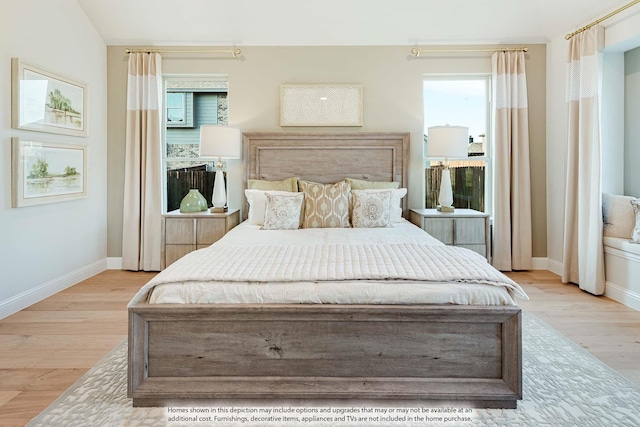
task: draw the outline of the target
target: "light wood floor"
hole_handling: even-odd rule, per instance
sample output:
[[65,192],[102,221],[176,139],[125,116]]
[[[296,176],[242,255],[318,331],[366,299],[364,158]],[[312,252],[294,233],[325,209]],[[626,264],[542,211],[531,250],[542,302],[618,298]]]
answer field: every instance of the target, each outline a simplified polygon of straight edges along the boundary
[[[44,409],[127,336],[127,316],[126,305],[138,289],[152,277],[153,273],[136,273],[110,270],[104,272],[0,321],[0,426],[22,426]],[[512,278],[522,285],[532,300],[519,302],[523,309],[532,313],[582,346],[604,362],[640,385],[640,313],[606,298],[593,296],[579,290],[576,286],[562,284],[557,276],[545,270],[510,274]]]

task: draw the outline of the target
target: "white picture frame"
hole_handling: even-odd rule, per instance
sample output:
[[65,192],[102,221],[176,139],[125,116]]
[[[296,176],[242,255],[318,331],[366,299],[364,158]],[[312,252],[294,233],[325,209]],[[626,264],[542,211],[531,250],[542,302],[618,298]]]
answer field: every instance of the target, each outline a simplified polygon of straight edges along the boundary
[[12,128],[84,137],[88,136],[87,125],[87,85],[82,83],[23,62],[16,58],[12,58]]
[[87,196],[87,145],[56,142],[35,141],[12,137],[12,207],[16,208],[21,207],[79,199]]
[[306,85],[289,84],[281,86],[281,109],[280,126],[363,126],[363,86],[356,84],[322,85],[316,84]]

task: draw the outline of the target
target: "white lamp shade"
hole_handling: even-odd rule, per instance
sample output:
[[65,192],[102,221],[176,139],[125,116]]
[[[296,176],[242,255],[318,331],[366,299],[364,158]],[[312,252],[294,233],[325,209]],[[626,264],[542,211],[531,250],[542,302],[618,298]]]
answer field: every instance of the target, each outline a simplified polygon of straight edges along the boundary
[[241,133],[238,128],[216,125],[201,125],[200,130],[200,157],[208,157],[232,159],[239,159],[241,156]]
[[469,142],[468,127],[458,126],[450,126],[436,126],[428,128],[427,145],[427,157],[451,159],[458,158],[464,158],[468,157],[468,148]]

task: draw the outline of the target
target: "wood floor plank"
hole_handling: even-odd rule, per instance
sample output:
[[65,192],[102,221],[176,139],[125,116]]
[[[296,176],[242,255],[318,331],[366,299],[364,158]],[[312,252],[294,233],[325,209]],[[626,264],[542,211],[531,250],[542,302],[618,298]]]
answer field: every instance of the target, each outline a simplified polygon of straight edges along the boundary
[[0,369],[0,400],[3,393],[15,393],[13,397],[19,393],[14,390],[31,391],[57,391],[68,388],[84,375],[85,369],[81,368],[59,369],[30,368],[28,369]]
[[12,399],[0,407],[0,426],[7,427],[22,427],[30,420],[41,412],[63,393],[56,391],[22,391]]
[[4,405],[8,402],[12,400],[14,398],[21,392],[13,390],[11,390],[3,391],[5,390],[0,390],[0,407]]

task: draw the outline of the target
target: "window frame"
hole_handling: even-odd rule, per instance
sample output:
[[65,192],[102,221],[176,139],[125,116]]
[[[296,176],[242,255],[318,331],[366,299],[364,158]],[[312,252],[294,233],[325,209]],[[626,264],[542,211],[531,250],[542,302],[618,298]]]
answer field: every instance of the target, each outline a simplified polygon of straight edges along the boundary
[[193,106],[193,92],[188,92],[180,90],[171,90],[167,89],[165,92],[165,100],[168,93],[173,94],[178,94],[182,95],[182,107],[184,122],[180,123],[168,123],[168,109],[169,111],[168,103],[165,103],[165,126],[173,128],[193,128],[193,110],[190,115],[188,109],[187,111],[188,98],[190,98]]
[[[162,147],[161,154],[161,163],[160,167],[161,173],[162,197],[162,214],[166,214],[168,201],[167,190],[167,166],[168,162],[183,161],[204,162],[213,165],[214,161],[213,159],[197,157],[167,157],[167,121],[166,94],[169,92],[185,92],[185,88],[179,89],[169,89],[169,82],[187,82],[210,81],[227,82],[227,90],[199,88],[194,87],[192,92],[198,92],[227,93],[227,103],[229,99],[228,75],[216,74],[203,75],[201,74],[164,74],[162,77],[163,81],[162,102],[163,108],[161,132],[161,142]],[[193,114],[191,126],[168,126],[171,128],[196,128],[195,114]],[[209,197],[205,194],[205,198]]]
[[[486,116],[485,131],[485,153],[481,156],[469,156],[468,160],[485,162],[485,212],[492,216],[494,209],[493,188],[494,176],[493,153],[493,127],[492,76],[489,71],[488,73],[452,73],[424,74],[422,79],[423,133],[426,136],[427,130],[425,123],[425,113],[424,109],[425,101],[424,97],[425,93],[424,86],[424,81],[461,81],[480,80],[485,81]],[[424,168],[430,167],[430,161],[438,161],[438,159],[428,159],[426,156],[426,144],[423,143],[423,150]],[[426,180],[423,189],[423,201],[426,200]],[[451,164],[462,160],[450,160]]]

